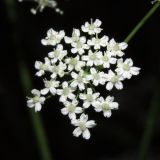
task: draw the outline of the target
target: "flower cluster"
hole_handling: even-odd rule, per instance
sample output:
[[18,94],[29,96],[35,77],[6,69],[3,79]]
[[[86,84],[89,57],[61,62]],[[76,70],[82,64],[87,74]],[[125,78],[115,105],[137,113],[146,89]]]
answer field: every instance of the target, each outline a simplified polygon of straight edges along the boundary
[[160,2],[160,0],[154,0],[150,2],[152,3],[150,4],[154,4],[156,2]]
[[[109,39],[107,35],[101,36],[100,34],[102,30],[100,27],[101,25],[101,21],[97,19],[93,22],[91,19],[91,23],[87,22],[81,26],[81,30],[79,29],[73,29],[71,37],[66,36],[64,31],[62,30],[58,32],[52,29],[49,29],[45,38],[41,41],[44,46],[51,46],[55,49],[48,53],[48,56],[44,58],[44,62],[38,61],[35,62],[36,74],[39,77],[45,76],[44,81],[44,88],[39,91],[35,89],[32,90],[33,96],[27,100],[27,104],[29,108],[35,107],[35,111],[40,111],[43,104],[47,97],[51,95],[59,95],[59,101],[63,103],[64,107],[60,110],[62,114],[68,116],[71,121],[71,124],[76,127],[72,134],[77,137],[82,134],[83,138],[88,139],[90,138],[90,134],[89,129],[95,126],[96,124],[94,120],[88,120],[88,115],[86,114],[86,110],[91,107],[97,112],[102,112],[105,118],[110,118],[112,109],[118,109],[119,104],[114,101],[114,97],[109,95],[105,98],[101,96],[100,92],[96,92],[96,88],[100,85],[106,86],[105,87],[108,92],[114,88],[114,87],[119,90],[123,89],[123,82],[125,79],[129,79],[134,75],[138,75],[140,68],[133,66],[133,62],[131,58],[124,59],[122,58],[125,54],[124,51],[127,47],[126,42],[118,43],[113,39]],[[84,32],[86,36],[81,35]]]
[[[63,14],[63,11],[59,8],[57,6],[57,1],[53,0],[29,0],[27,1],[32,1],[37,3],[37,4],[36,8],[31,8],[31,12],[32,14],[36,14],[38,10],[39,11],[41,12],[45,9],[44,8],[48,7],[54,9],[57,13],[62,14]],[[17,0],[20,2],[26,1],[28,0]]]

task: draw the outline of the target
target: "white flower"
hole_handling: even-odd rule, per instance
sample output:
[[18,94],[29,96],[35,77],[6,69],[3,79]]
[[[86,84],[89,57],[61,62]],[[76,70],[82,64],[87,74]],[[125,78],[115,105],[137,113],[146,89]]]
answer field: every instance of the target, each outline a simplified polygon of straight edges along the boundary
[[111,39],[108,44],[107,46],[107,50],[111,52],[113,56],[117,56],[122,57],[124,54],[123,49],[124,51],[127,47],[128,46],[127,43],[124,42],[120,43],[115,42],[115,40],[113,39]]
[[101,48],[101,46],[104,47],[106,47],[108,43],[108,36],[103,36],[102,38],[98,38],[98,36],[95,38],[94,36],[92,39],[87,41],[87,44],[91,46],[94,46],[94,50],[95,48],[96,50]]
[[57,76],[58,74],[59,77],[63,77],[65,73],[65,69],[67,68],[66,64],[62,62],[58,62],[60,63],[57,65],[54,64],[51,69],[52,75],[51,73],[51,78],[55,79]]
[[79,41],[80,35],[80,30],[78,29],[73,29],[72,36],[72,37],[65,36],[64,39],[67,44],[68,44]]
[[57,94],[61,96],[60,97],[59,101],[62,102],[66,102],[67,98],[71,99],[72,101],[75,97],[75,96],[72,92],[76,91],[73,89],[75,88],[71,88],[68,84],[69,83],[65,81],[65,82],[62,83],[62,89],[57,89]]
[[131,75],[138,75],[139,73],[140,68],[136,67],[133,67],[133,63],[132,59],[128,58],[130,59],[126,59],[123,63],[123,59],[119,59],[117,62],[117,67],[118,67],[115,71],[118,73],[116,74],[123,76],[123,78],[125,78],[129,79],[133,76]]
[[110,68],[110,64],[115,64],[117,59],[113,57],[112,56],[111,52],[108,51],[104,52],[104,53],[101,59],[102,64],[104,68]]
[[104,77],[104,72],[98,72],[95,68],[91,68],[90,70],[90,74],[87,76],[87,80],[92,80],[94,85],[97,86],[100,84],[104,85],[106,81]]
[[87,91],[86,95],[85,93],[81,94],[83,93],[80,93],[79,98],[84,101],[83,106],[84,108],[88,108],[90,105],[94,106],[97,98],[99,97],[100,93],[93,93],[93,92],[91,88],[88,88]]
[[93,128],[96,124],[94,120],[89,120],[88,122],[88,115],[82,114],[80,117],[80,119],[76,119],[72,120],[72,124],[77,127],[73,132],[73,134],[75,137],[79,137],[82,133],[83,138],[87,140],[88,139],[90,138],[90,133],[88,128]]
[[78,105],[78,101],[76,100],[71,101],[73,102],[66,101],[64,104],[65,107],[61,109],[61,113],[64,115],[68,115],[70,119],[76,119],[76,114],[82,113],[83,111],[83,109],[82,108],[77,106]]
[[77,56],[73,58],[74,57],[68,58],[66,59],[65,62],[66,63],[68,64],[68,70],[70,71],[74,69],[77,71],[80,71],[82,67],[86,66],[85,65],[85,62],[81,61],[80,62],[80,58],[78,54]]
[[41,61],[36,61],[35,64],[35,68],[40,71],[36,72],[36,75],[40,77],[41,76],[45,74],[45,71],[50,71],[51,67],[51,63],[49,59],[46,57],[45,58],[45,63],[39,62]]
[[106,79],[108,82],[106,85],[106,89],[110,91],[113,87],[114,86],[119,90],[123,89],[123,85],[121,81],[123,80],[123,77],[119,75],[116,74],[110,70],[109,69],[108,75],[107,73]]
[[60,82],[53,79],[49,80],[48,82],[48,80],[44,80],[44,83],[46,88],[42,89],[41,92],[42,95],[45,95],[49,92],[53,95],[57,94],[56,93],[56,89],[59,85]]
[[111,115],[111,110],[114,109],[118,109],[118,105],[119,106],[117,102],[112,102],[114,101],[114,97],[109,96],[105,98],[105,101],[103,97],[98,98],[97,102],[96,103],[95,110],[96,112],[100,112],[103,111],[103,115],[106,117],[110,117]]
[[86,22],[84,26],[83,24],[81,28],[83,32],[86,32],[90,35],[99,34],[100,33],[102,29],[100,28],[98,27],[100,27],[102,22],[98,19],[96,19],[95,22],[94,21],[93,23],[91,19],[91,24],[88,23],[90,22]]
[[54,31],[56,30],[50,29],[47,31],[47,37],[46,38],[41,40],[41,43],[44,45],[48,45],[55,46],[56,44],[60,43],[64,36],[65,36],[65,32],[62,30],[59,32]]
[[102,59],[102,52],[101,51],[97,51],[93,52],[90,50],[89,49],[88,55],[86,55],[82,56],[82,60],[87,61],[86,64],[88,66],[93,66],[93,65],[97,66],[102,64],[101,57]]
[[[54,0],[33,0],[33,2],[37,2],[38,4],[36,8],[31,8],[31,12],[32,14],[36,14],[38,10],[41,12],[45,9],[44,8],[48,7],[52,8],[57,12],[61,14],[63,14],[63,10],[62,12],[58,7],[57,9],[57,2]],[[26,1],[28,0],[18,0],[19,2]]]
[[72,53],[77,53],[78,52],[81,56],[85,51],[83,50],[88,49],[89,49],[89,47],[86,43],[86,38],[84,37],[80,37],[78,41],[72,42],[71,44],[73,48],[71,50]]
[[85,84],[88,83],[88,82],[85,75],[83,70],[78,73],[78,74],[74,72],[71,73],[72,79],[73,77],[73,82],[71,82],[70,86],[73,87],[77,87],[77,85],[80,91],[81,91],[85,89]]
[[30,92],[34,95],[33,96],[32,98],[29,97],[27,102],[27,106],[30,108],[36,107],[35,108],[35,112],[40,111],[42,107],[42,104],[44,104],[45,98],[46,97],[41,96],[40,91],[36,90],[38,89],[34,89]]
[[63,46],[60,44],[58,44],[56,49],[53,51],[48,53],[48,57],[52,59],[51,61],[52,63],[56,63],[59,59],[60,62],[64,57],[65,56],[67,55],[67,51],[65,50],[63,50]]

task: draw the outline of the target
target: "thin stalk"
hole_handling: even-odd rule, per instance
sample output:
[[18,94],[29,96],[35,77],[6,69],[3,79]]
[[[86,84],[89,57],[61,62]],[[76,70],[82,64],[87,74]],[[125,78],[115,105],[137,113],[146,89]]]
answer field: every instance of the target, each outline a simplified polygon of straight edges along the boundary
[[[33,87],[33,86],[30,74],[25,61],[22,55],[20,54],[24,51],[23,50],[20,45],[19,38],[16,37],[19,35],[16,24],[17,19],[18,21],[18,17],[14,4],[15,2],[12,0],[6,0],[4,1],[5,3],[6,9],[8,16],[8,18],[11,24],[13,29],[13,33],[12,37],[17,53],[19,64],[19,73],[22,87],[25,93],[28,92],[28,94]],[[44,129],[43,127],[41,118],[39,114],[34,112],[34,110],[30,110],[29,112],[31,121],[33,126],[33,128],[35,135],[37,143],[38,150],[41,158],[43,160],[52,160],[50,151],[48,145],[47,140]]]
[[142,138],[140,145],[139,160],[145,160],[149,159],[148,154],[150,144],[154,133],[154,128],[155,130],[156,123],[159,117],[160,111],[160,87],[158,87],[155,92],[153,96],[153,99],[152,99],[150,108],[148,112],[148,116],[146,122],[145,128]]
[[143,26],[147,21],[147,20],[151,19],[150,18],[160,6],[160,2],[156,2],[155,4],[150,10],[142,19],[135,27],[125,39],[124,41],[127,43],[130,41],[141,28],[142,26],[143,28]]
[[[156,91],[153,97],[150,109],[149,108],[148,116],[146,122],[145,130],[144,131],[140,145],[140,147],[138,159],[141,160],[147,160],[148,158],[148,152],[149,148],[153,135],[156,122],[156,121],[158,118],[160,110],[160,92],[159,94],[160,86]],[[156,11],[160,6],[160,2],[157,2],[143,18],[135,27],[125,39],[124,41],[128,43],[136,34],[150,18]]]

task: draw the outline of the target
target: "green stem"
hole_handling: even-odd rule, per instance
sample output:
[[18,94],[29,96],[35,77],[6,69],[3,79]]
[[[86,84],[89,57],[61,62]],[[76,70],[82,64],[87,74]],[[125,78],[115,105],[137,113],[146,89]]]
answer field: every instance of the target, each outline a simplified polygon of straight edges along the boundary
[[[16,37],[19,35],[18,28],[18,26],[16,26],[16,21],[18,20],[18,16],[16,13],[16,9],[14,5],[14,1],[12,0],[5,0],[6,12],[7,10],[8,18],[9,20],[12,25],[13,31],[13,42],[16,48],[19,64],[19,71],[21,82],[22,87],[25,93],[28,92],[28,94],[33,87],[33,86],[30,74],[25,61],[22,55],[20,54],[24,51],[23,50],[20,45],[19,38]],[[42,160],[52,160],[50,151],[48,145],[45,133],[39,113],[35,113],[34,110],[30,110],[29,112],[35,135],[40,156]]]
[[146,122],[145,128],[142,138],[140,145],[139,160],[145,160],[149,159],[148,156],[148,152],[151,141],[154,133],[154,128],[155,130],[156,123],[159,117],[160,109],[160,88],[159,86],[156,90],[154,96],[153,94],[153,98],[151,102],[151,106],[148,112],[148,116]]
[[[159,103],[160,105],[160,94],[159,92],[160,88],[158,89],[157,89],[153,98],[150,109],[149,110],[147,119],[146,124],[146,125],[142,138],[140,145],[139,156],[139,160],[147,160],[148,158],[148,152],[149,148],[153,135],[156,121],[158,118],[158,117],[160,110]],[[135,27],[125,39],[124,41],[128,43],[135,35],[147,21],[155,12],[160,6],[160,2],[157,2],[144,17]]]
[[127,43],[130,41],[141,28],[146,22],[155,12],[159,7],[160,6],[160,2],[157,2],[150,10],[143,18],[135,27],[125,39],[124,41]]

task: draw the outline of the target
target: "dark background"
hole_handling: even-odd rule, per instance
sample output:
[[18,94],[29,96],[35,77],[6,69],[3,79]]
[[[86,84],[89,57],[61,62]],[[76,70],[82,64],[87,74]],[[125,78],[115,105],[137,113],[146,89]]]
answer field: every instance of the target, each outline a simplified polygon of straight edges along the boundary
[[[20,68],[20,63],[24,60],[28,67],[31,74],[33,83],[36,88],[40,89],[42,85],[41,80],[34,76],[35,74],[34,64],[35,60],[39,60],[43,61],[43,59],[51,48],[42,46],[40,40],[45,37],[47,30],[52,27],[56,30],[60,30],[64,29],[69,36],[72,32],[72,28],[78,28],[92,17],[94,19],[99,18],[102,22],[103,34],[113,37],[119,42],[123,41],[128,34],[133,28],[149,10],[152,6],[149,0],[83,0],[57,0],[61,9],[65,11],[63,17],[48,8],[34,16],[28,11],[36,4],[32,3],[19,3],[15,0],[14,5],[17,16],[15,20],[12,8],[6,7],[5,0],[0,0],[0,52],[1,56],[0,65],[0,149],[0,160],[16,159],[17,160],[39,160],[40,156],[37,146],[36,139],[29,114],[29,110],[26,106],[26,96],[30,93],[23,89],[19,74]],[[140,151],[143,136],[148,124],[153,127],[153,134],[148,153],[148,160],[160,160],[160,113],[158,109],[155,109],[153,118],[155,118],[156,124],[152,123],[152,119],[148,120],[150,108],[157,106],[160,109],[160,101],[159,97],[160,93],[160,84],[159,80],[160,68],[159,57],[160,59],[160,10],[158,10],[129,43],[129,47],[126,51],[126,57],[130,57],[134,60],[134,64],[141,68],[140,75],[132,78],[131,80],[124,82],[124,89],[121,91],[114,91],[115,100],[120,104],[119,110],[113,111],[113,115],[108,120],[101,115],[90,111],[90,119],[95,119],[98,125],[91,131],[91,139],[87,141],[81,138],[76,138],[71,135],[74,127],[70,125],[70,120],[59,112],[62,106],[58,101],[57,97],[50,99],[44,106],[41,112],[42,119],[51,151],[54,160],[88,160],[136,160],[141,152]]]

